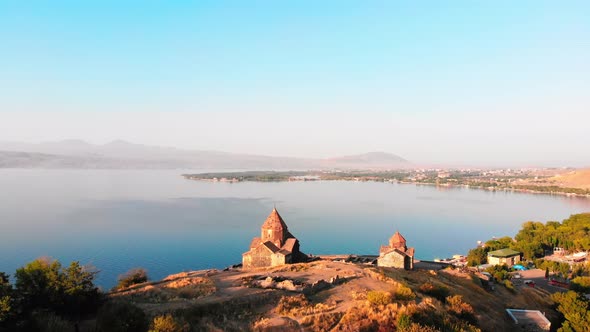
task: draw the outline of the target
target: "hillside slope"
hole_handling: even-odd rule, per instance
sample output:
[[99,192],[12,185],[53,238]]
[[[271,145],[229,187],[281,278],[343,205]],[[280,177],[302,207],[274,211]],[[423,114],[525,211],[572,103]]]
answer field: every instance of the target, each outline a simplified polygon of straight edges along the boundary
[[[542,310],[552,321],[557,318],[547,294],[540,290],[527,287],[518,290],[513,294],[501,286],[492,292],[485,291],[472,275],[454,270],[432,271],[421,270],[409,271],[333,261],[317,261],[315,262],[242,272],[240,269],[198,271],[173,275],[160,282],[138,285],[132,288],[112,293],[110,297],[134,302],[151,316],[171,313],[197,330],[208,330],[241,331],[246,330],[269,331],[345,331],[374,330],[395,331],[397,326],[413,324],[415,329],[426,331],[437,331],[443,326],[459,326],[466,331],[509,331],[516,328],[505,312],[505,308],[522,308]],[[447,295],[460,295],[463,300],[454,299],[444,302]]]
[[547,179],[548,184],[556,185],[562,187],[573,188],[590,189],[590,169],[581,169],[557,175]]

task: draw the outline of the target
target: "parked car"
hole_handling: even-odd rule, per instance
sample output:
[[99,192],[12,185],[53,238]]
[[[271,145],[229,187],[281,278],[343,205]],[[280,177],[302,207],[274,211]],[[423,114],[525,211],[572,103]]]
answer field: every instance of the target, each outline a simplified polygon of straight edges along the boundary
[[526,280],[525,279],[524,284],[530,287],[535,287],[535,282],[531,280]]

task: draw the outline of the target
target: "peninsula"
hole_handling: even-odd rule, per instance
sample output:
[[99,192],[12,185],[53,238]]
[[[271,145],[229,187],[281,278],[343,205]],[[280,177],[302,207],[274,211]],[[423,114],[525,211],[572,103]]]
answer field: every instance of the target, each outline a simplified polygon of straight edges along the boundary
[[364,170],[332,170],[298,171],[256,171],[183,174],[184,178],[190,180],[221,182],[240,182],[244,181],[265,182],[298,181],[366,181],[389,182],[444,186],[457,186],[496,191],[513,191],[530,193],[553,194],[584,197],[590,197],[590,169],[469,169],[444,169],[435,168],[431,169]]

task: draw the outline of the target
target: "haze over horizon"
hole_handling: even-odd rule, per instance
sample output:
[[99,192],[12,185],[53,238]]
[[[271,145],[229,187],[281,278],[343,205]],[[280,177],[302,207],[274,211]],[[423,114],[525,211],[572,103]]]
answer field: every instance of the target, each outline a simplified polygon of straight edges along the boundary
[[465,1],[407,3],[334,1],[285,3],[257,2],[260,6],[225,1],[192,3],[175,1],[165,3],[144,1],[85,3],[62,1],[50,2],[0,2],[0,73],[0,141],[38,142],[79,139],[99,145],[119,139],[139,144],[273,156],[322,158],[378,151],[390,152],[416,163],[487,166],[590,166],[587,129],[590,118],[590,19],[590,3],[583,1],[560,3],[549,1],[500,1],[488,4]]

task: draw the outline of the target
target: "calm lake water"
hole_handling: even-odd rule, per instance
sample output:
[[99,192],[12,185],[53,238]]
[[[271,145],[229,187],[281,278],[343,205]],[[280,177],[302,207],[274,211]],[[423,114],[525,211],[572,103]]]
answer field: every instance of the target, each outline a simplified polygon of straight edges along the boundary
[[403,234],[420,259],[444,258],[459,253],[465,253],[480,240],[487,240],[494,236],[514,235],[525,221],[563,220],[573,213],[590,211],[590,199],[450,188],[367,182],[216,183],[184,180],[179,174],[197,171],[109,170],[0,170],[0,270],[12,275],[16,268],[40,256],[51,256],[66,264],[73,260],[92,265],[101,270],[97,283],[105,288],[113,287],[118,275],[134,267],[145,267],[152,278],[157,279],[172,273],[188,270],[224,267],[241,262],[241,256],[275,204],[294,235],[299,238],[303,252],[315,254],[377,254],[380,247],[397,229]]

